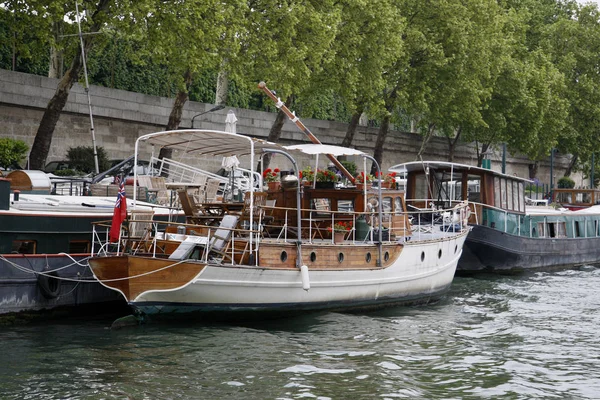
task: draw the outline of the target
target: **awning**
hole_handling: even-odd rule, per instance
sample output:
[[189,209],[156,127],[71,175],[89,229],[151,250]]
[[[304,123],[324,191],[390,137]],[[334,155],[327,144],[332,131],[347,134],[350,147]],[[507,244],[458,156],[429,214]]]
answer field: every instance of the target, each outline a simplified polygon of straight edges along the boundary
[[153,133],[142,136],[137,140],[140,142],[146,142],[160,148],[164,147],[185,152],[203,155],[230,156],[237,155],[237,156],[250,154],[251,150],[251,143],[254,143],[254,152],[259,153],[264,149],[277,149],[282,150],[282,146],[263,140],[249,137],[238,134],[221,131],[186,129],[187,130],[166,131]]
[[329,154],[335,156],[343,156],[364,155],[364,152],[356,149],[339,146],[330,145],[322,144],[314,144],[305,144],[288,146],[284,146],[285,150],[300,151],[306,154],[316,155],[319,154]]

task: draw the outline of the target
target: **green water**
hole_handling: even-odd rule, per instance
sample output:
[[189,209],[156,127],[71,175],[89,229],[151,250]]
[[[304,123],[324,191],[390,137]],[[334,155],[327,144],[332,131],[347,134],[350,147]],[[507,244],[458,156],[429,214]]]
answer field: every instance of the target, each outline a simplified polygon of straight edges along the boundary
[[196,323],[154,324],[114,331],[108,329],[114,316],[98,318],[65,318],[57,321],[0,327],[0,399],[396,399],[400,398],[437,399],[579,399],[600,398],[600,269],[588,271],[568,271],[516,277],[456,278],[450,293],[443,301],[430,306],[392,308],[373,313],[354,314],[324,313],[266,322],[222,325]]

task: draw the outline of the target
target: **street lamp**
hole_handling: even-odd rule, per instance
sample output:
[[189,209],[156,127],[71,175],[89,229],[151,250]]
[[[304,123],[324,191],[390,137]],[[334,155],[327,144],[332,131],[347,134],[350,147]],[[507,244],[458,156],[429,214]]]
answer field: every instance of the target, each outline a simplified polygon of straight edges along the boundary
[[192,126],[191,124],[192,130],[194,127],[194,122],[195,118],[205,114],[223,109],[225,106],[224,104],[220,104],[204,112],[202,112],[193,116],[192,119]]

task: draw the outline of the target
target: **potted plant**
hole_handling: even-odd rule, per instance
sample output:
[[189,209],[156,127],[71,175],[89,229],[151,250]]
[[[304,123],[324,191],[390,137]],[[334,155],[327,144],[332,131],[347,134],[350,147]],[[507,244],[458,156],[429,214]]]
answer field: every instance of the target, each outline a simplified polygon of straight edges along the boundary
[[304,185],[312,185],[312,184],[314,180],[314,172],[311,168],[310,166],[307,166],[301,170],[300,173],[300,178]]
[[391,188],[395,188],[396,179],[396,173],[394,172],[389,173],[385,174],[383,172],[379,172],[380,179],[381,183],[381,187],[384,188],[390,189]]
[[352,221],[340,221],[335,223],[334,223],[331,229],[333,231],[333,235],[334,243],[340,243],[344,241],[348,232],[350,232],[352,228]]
[[316,173],[316,188],[334,188],[335,184],[338,180],[338,175],[330,170],[326,170],[318,169]]
[[267,184],[268,188],[270,191],[274,191],[279,190],[280,186],[280,170],[277,168],[273,169],[269,168],[263,171],[263,179]]
[[374,178],[372,175],[361,172],[360,174],[356,175],[355,180],[356,187],[360,190],[369,189],[371,186],[372,182]]

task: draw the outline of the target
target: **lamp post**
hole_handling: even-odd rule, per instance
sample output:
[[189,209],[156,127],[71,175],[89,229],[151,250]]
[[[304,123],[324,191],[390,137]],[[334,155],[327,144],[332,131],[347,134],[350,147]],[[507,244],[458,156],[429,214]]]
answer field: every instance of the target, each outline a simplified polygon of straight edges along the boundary
[[197,114],[192,117],[192,122],[191,126],[193,130],[194,127],[194,119],[198,117],[205,114],[223,109],[226,106],[223,104],[219,104],[208,110]]

